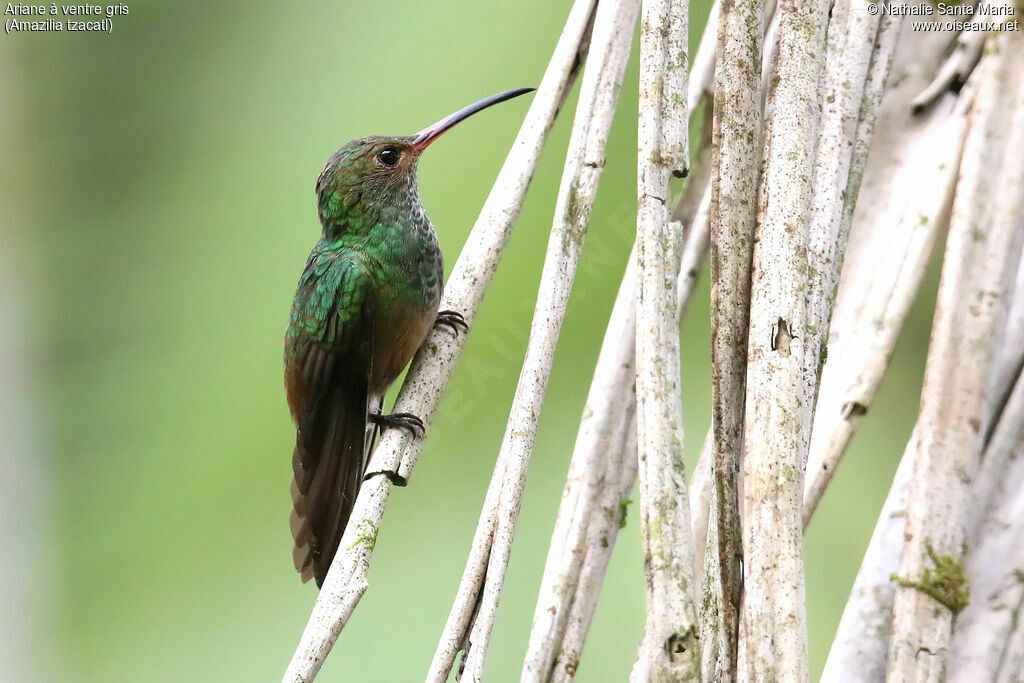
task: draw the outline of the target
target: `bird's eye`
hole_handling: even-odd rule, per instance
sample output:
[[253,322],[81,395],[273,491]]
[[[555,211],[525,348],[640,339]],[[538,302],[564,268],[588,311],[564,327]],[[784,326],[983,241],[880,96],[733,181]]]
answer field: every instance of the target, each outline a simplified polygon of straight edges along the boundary
[[392,167],[398,164],[400,157],[400,152],[396,149],[392,147],[386,147],[380,151],[377,158],[384,166]]

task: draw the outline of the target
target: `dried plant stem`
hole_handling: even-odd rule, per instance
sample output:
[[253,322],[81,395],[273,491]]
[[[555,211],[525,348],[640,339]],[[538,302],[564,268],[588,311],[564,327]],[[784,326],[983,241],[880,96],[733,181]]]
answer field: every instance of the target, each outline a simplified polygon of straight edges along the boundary
[[[878,321],[874,329],[866,327],[874,337],[862,350],[852,343],[830,357],[831,369],[842,368],[844,360],[854,368],[863,368],[861,377],[866,395],[873,396],[920,283],[936,233],[944,229],[954,187],[971,95],[967,90],[963,99],[953,109],[953,96],[942,110],[934,112],[931,121],[908,146],[908,161],[893,183],[893,199],[907,197],[908,187],[929,188],[930,194],[918,190],[910,203],[896,205],[903,216],[899,225],[908,225],[912,231],[905,246],[894,247],[892,256],[876,265],[874,282],[864,270],[864,278],[846,280],[850,287],[861,283],[868,302],[861,319]],[[896,585],[890,578],[898,569],[905,525],[906,507],[915,441],[911,439],[880,515],[845,608],[823,672],[822,682],[874,683],[885,678],[893,605]],[[804,523],[809,521],[860,418],[855,410],[846,410],[846,419],[828,421],[821,406],[833,406],[824,381],[808,465],[808,480],[805,488]],[[899,229],[893,233],[901,236],[907,232]]]
[[[903,458],[857,577],[828,658],[822,680],[828,682],[870,683],[885,678],[894,597],[897,584],[891,578],[899,569],[899,551],[903,544],[908,492],[916,445],[912,439]],[[981,537],[975,522],[986,510],[990,501],[999,499],[1001,491],[1024,490],[1013,482],[1024,481],[1024,459],[1013,461],[1015,451],[1024,439],[1024,382],[1019,381],[1002,411],[992,437],[987,443],[980,471],[972,486],[972,499],[977,502],[967,508],[965,526],[971,539]],[[955,638],[962,638],[962,645],[954,640],[952,661],[957,663],[949,675],[956,676],[960,666],[978,661],[981,645],[990,637],[1003,644],[1008,634],[998,629],[1001,613],[984,629],[987,635],[965,633],[973,621],[968,612],[977,606],[973,601],[958,619]],[[995,377],[1012,377],[1020,372],[1020,356],[1005,354],[998,359]],[[954,117],[962,119],[971,99],[971,91],[965,91],[965,99],[958,104]],[[954,123],[957,134],[940,138],[956,145],[963,135],[964,123]],[[991,558],[991,554],[981,551],[969,554],[968,558]],[[973,590],[983,604],[988,591]],[[995,680],[990,675],[961,680]],[[972,581],[978,572],[971,571]],[[996,561],[998,567],[1008,566]]]
[[[1024,416],[1024,370],[1021,370],[993,440],[1002,454],[1015,447],[1017,451],[1009,456],[1013,462],[1012,469],[1004,470],[1002,504],[994,509],[986,526],[994,538],[984,538],[977,554],[979,558],[994,558],[993,566],[1005,569],[990,585],[979,585],[977,593],[984,599],[988,613],[976,621],[980,634],[969,631],[972,622],[966,614],[962,627],[966,635],[955,632],[952,650],[954,658],[964,649],[961,643],[973,643],[970,648],[974,653],[989,644],[987,651],[991,656],[999,651],[998,668],[994,680],[1000,683],[1018,681],[1024,668],[1024,628],[1019,617],[1024,607],[1024,552],[1024,532],[1021,523],[1024,516]],[[993,455],[990,447],[982,470],[994,472],[1001,469],[998,462],[993,462],[991,468],[987,459]],[[964,656],[962,665],[957,659],[951,680],[957,680],[960,668],[971,661]],[[984,662],[979,671],[991,671],[994,658]],[[972,670],[967,669],[969,674],[960,680],[968,680]],[[1000,638],[1004,645],[999,648]]]
[[916,429],[903,456],[880,514],[832,644],[821,679],[821,683],[876,683],[885,679],[889,639],[892,623],[892,607],[896,586],[891,577],[898,570],[900,549],[903,544],[908,493],[913,467],[916,433]]
[[[1022,255],[1014,287],[1014,292],[1007,320],[1003,344],[996,350],[999,360],[997,373],[993,376],[991,394],[993,415],[999,413],[1009,399],[1009,394],[1017,378],[1024,368],[1024,255]],[[1019,187],[1013,187],[1012,180],[1007,179],[1005,189],[1007,194],[1020,196],[1024,194]]]
[[[704,585],[708,586],[707,580],[712,577],[716,583],[720,580],[720,576],[713,566],[706,566],[706,553],[701,552],[707,541],[709,534],[710,509],[714,479],[712,459],[712,446],[714,425],[708,431],[693,476],[690,488],[691,521],[697,554],[696,560],[697,575],[705,577]],[[764,13],[761,24],[765,44],[774,43],[774,36],[777,31],[776,3],[771,0],[767,0],[764,4]],[[758,102],[763,102],[763,94],[767,88],[767,79],[774,67],[774,54],[764,51],[761,58],[761,78]],[[717,660],[716,650],[712,649],[703,653],[706,661]],[[710,213],[710,188],[705,200]],[[709,632],[717,627],[710,623],[707,628]],[[701,608],[711,610],[711,602]],[[714,572],[714,578],[705,572],[705,568],[710,572]],[[763,21],[767,17],[771,17],[770,24]],[[717,536],[714,540],[717,555]],[[717,32],[714,41],[717,46]],[[710,221],[706,226],[710,230]],[[713,118],[713,114],[707,117]]]
[[[695,576],[707,578],[704,572],[707,566],[705,554],[710,532],[710,519],[714,489],[714,473],[712,449],[713,445],[713,428],[709,427],[705,435],[697,462],[691,475],[689,490],[690,515],[694,541],[695,555]],[[715,651],[712,647],[709,654],[715,657]],[[709,652],[702,650],[703,656],[707,657]],[[703,586],[701,590],[702,596],[707,590]],[[717,557],[717,539],[715,553]]]
[[691,64],[688,86],[687,109],[691,117],[699,107],[702,100],[711,97],[716,66],[717,31],[719,26],[720,0],[715,0],[711,8],[705,24],[697,50]]
[[[617,538],[620,520],[625,524],[625,502],[634,486],[637,468],[635,423],[627,433],[628,444],[608,432],[609,425],[618,425],[622,416],[635,414],[635,319],[636,257],[634,245],[606,331],[576,441],[541,584],[522,675],[522,681],[572,680],[596,606],[607,565]],[[677,286],[677,314],[682,321],[708,249],[710,189],[708,178],[710,151],[706,144],[671,217],[687,227]],[[700,101],[700,94],[708,92],[713,71],[706,71],[708,83],[692,80],[688,84],[690,101]],[[695,474],[691,490],[706,491],[710,485]],[[691,509],[700,509],[699,499],[691,498]],[[705,39],[715,29],[705,27]],[[707,499],[704,495],[705,531]]]
[[[959,90],[967,81],[981,57],[987,35],[992,32],[1005,30],[1002,27],[1007,18],[995,16],[998,28],[990,30],[983,25],[993,18],[996,13],[988,9],[1009,6],[1009,0],[982,0],[977,3],[976,11],[970,22],[970,29],[961,31],[957,36],[949,55],[938,70],[934,78],[912,101],[912,111],[919,112],[929,106],[944,92]],[[982,12],[983,6],[987,11]]]
[[637,243],[638,260],[636,374],[640,506],[647,593],[647,617],[644,633],[631,681],[673,681],[700,680],[700,652],[694,582],[694,559],[684,465],[678,318],[675,289],[682,235],[677,223],[670,222],[667,201],[670,175],[684,176],[688,163],[687,113],[684,99],[687,79],[687,25],[688,3],[683,0],[644,0],[641,20],[640,97],[638,144],[638,198]]
[[[606,397],[632,395],[634,382],[635,310],[633,304],[636,276],[635,262],[630,259],[609,321],[585,407],[545,568],[522,675],[522,681],[554,681],[571,680],[575,674],[584,640],[592,618],[604,572],[621,523],[625,523],[626,503],[636,472],[635,449],[635,401],[626,401],[613,405]],[[600,453],[600,458],[585,456]]]
[[[950,681],[996,680],[1024,598],[1024,371],[1024,351],[1013,348],[1013,337],[1018,331],[1008,323],[1002,335],[997,331],[993,338],[1008,341],[994,359],[996,369],[989,384],[999,392],[989,397],[986,408],[994,427],[967,505],[962,514],[971,552],[966,560],[971,586],[971,601],[956,619],[949,660]],[[1024,159],[1012,152],[1005,159],[992,209],[992,233],[1015,230],[1018,250],[1024,233]],[[1018,77],[1017,93],[1004,93],[1013,118],[1009,130],[999,132],[1007,137],[1003,143],[1011,150],[1024,149],[1024,78]],[[1000,58],[1024,60],[1024,40],[1017,37],[999,40]],[[1018,251],[1018,262],[1012,277],[1011,294],[1003,298],[1013,309],[1024,306],[1020,298],[1021,275],[1024,265]],[[1011,378],[1014,387],[1007,397],[999,390],[1005,376]],[[1012,83],[1001,82],[999,87],[1012,87]],[[1016,324],[1014,311],[1008,317]]]
[[1024,620],[1017,620],[1009,637],[999,671],[994,683],[1018,683],[1020,679],[1020,672],[1024,670]]
[[[620,527],[625,524],[626,503],[635,482],[637,468],[635,414],[635,310],[636,262],[633,250],[605,334],[579,430],[543,576],[522,675],[522,681],[560,681],[573,679],[594,612],[603,579]],[[691,174],[691,184],[674,214],[685,225],[690,225],[683,250],[677,289],[677,313],[682,318],[708,245],[707,210],[711,189]],[[706,488],[695,475],[691,491]],[[631,427],[620,434],[619,427],[628,421]],[[701,203],[694,207],[693,196],[701,196]]]
[[[892,95],[881,115],[887,127],[882,130],[881,150],[871,158],[877,161],[865,171],[865,183],[874,200],[857,208],[852,231],[857,240],[847,262],[830,327],[829,358],[823,369],[808,460],[804,497],[804,524],[808,524],[862,418],[868,410],[890,360],[904,322],[920,286],[935,241],[944,228],[955,186],[971,94],[970,87],[958,99],[950,93],[926,114],[911,119],[907,102],[914,91],[915,79],[907,78]],[[879,51],[888,32],[883,22],[879,38]],[[869,86],[878,80],[873,73]],[[871,254],[858,259],[859,252]],[[902,134],[892,138],[893,130]],[[850,206],[843,214],[853,213]]]
[[593,39],[564,170],[524,364],[491,485],[459,590],[427,678],[438,681],[446,679],[459,649],[466,649],[462,672],[471,681],[480,680],[510,552],[536,428],[558,338],[604,160],[604,149],[623,77],[640,0],[631,0],[615,5],[599,5],[594,23]]
[[1006,202],[989,177],[1015,176],[1019,162],[1011,142],[1021,145],[1018,115],[1024,95],[1024,77],[1018,67],[1024,57],[1019,38],[1000,40],[1000,47],[980,64],[978,89],[960,169],[960,180],[953,208],[922,397],[914,474],[908,506],[906,541],[900,565],[901,583],[895,597],[889,675],[899,680],[944,681],[953,618],[965,606],[967,595],[955,582],[963,573],[967,537],[962,512],[970,502],[970,482],[978,468],[988,416],[987,392],[993,359],[992,342],[1005,327],[1007,299],[1017,272],[1024,231],[1014,218],[1005,216]]
[[715,509],[710,516],[716,527],[710,536],[718,547],[708,551],[709,577],[715,578],[702,600],[703,679],[727,682],[736,678],[740,602],[742,593],[742,542],[739,513],[739,476],[743,437],[751,269],[761,158],[761,82],[762,0],[722,0],[715,85],[712,193],[710,216],[711,237],[712,413],[712,451]]
[[[982,522],[971,536],[971,550],[967,559],[967,572],[970,579],[971,601],[957,617],[950,649],[948,681],[964,683],[996,680],[1005,649],[1024,601],[1024,380],[1019,379],[988,448],[982,466],[991,476],[978,478],[972,492],[972,499],[986,508]],[[996,491],[983,484],[997,481]]]
[[[895,208],[888,206],[902,197],[893,193],[894,181],[906,174],[905,165],[921,154],[908,155],[907,145],[921,135],[919,131],[932,125],[936,110],[948,117],[950,109],[949,102],[956,101],[955,93],[945,93],[927,112],[911,113],[911,100],[931,79],[943,61],[950,42],[949,34],[915,31],[911,22],[905,21],[900,29],[886,93],[878,112],[876,128],[862,182],[862,193],[882,201],[861,202],[856,206],[843,265],[841,280],[829,333],[829,356],[833,357],[839,341],[855,343],[863,334],[863,323],[853,316],[863,308],[861,290],[846,283],[853,277],[860,277],[863,269],[874,267],[891,246],[879,238],[881,232],[893,238],[892,230],[882,230],[879,225],[893,226],[904,206],[903,202],[895,202]],[[822,391],[826,388],[823,376]]]
[[[514,144],[449,279],[442,307],[462,312],[468,321],[473,319],[507,241],[552,124],[586,56],[593,11],[597,0],[576,0],[540,86]],[[390,493],[389,477],[371,475],[362,486],[341,544],[283,680],[288,681],[312,681],[366,589],[374,539]],[[397,401],[396,410],[415,413],[430,424],[464,341],[436,330],[417,356]],[[406,436],[402,430],[386,430],[370,464],[370,472],[399,472],[399,477],[407,478],[414,465],[422,444]]]
[[742,680],[807,680],[808,674],[801,513],[803,474],[812,408],[806,401],[808,379],[804,374],[808,272],[807,254],[811,207],[810,182],[813,175],[817,120],[816,94],[824,63],[824,48],[829,2],[805,0],[782,6],[779,16],[777,65],[768,92],[764,173],[762,178],[752,282],[743,463],[744,493],[743,521],[744,591],[738,676]]
[[811,391],[806,400],[814,404],[825,359],[826,341],[849,232],[875,122],[875,113],[881,101],[895,48],[895,39],[901,18],[865,12],[860,0],[836,0],[828,29],[826,64],[820,95],[822,109],[812,194],[815,210],[812,215],[809,252],[810,294],[808,301],[805,370]]

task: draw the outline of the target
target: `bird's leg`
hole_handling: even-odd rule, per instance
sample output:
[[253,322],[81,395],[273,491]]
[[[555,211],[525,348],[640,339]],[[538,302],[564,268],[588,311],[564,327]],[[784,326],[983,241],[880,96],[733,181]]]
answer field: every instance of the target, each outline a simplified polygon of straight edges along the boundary
[[468,331],[468,324],[464,317],[460,312],[452,310],[445,310],[438,313],[434,326],[437,327],[449,327],[457,337],[460,331]]
[[388,428],[390,427],[403,429],[409,432],[413,437],[425,435],[425,426],[422,420],[416,415],[409,413],[394,413],[389,415],[385,415],[381,413],[371,413],[369,416],[370,421],[382,428]]

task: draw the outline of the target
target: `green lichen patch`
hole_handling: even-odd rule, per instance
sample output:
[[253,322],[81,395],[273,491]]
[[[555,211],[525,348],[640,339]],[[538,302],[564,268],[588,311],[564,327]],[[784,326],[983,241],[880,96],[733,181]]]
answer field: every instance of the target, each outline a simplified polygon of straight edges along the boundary
[[364,545],[368,551],[372,551],[375,546],[378,530],[375,524],[367,519],[363,518],[359,523],[358,529],[360,533],[349,547],[351,549],[359,545]]
[[625,528],[626,524],[628,509],[629,505],[633,502],[632,499],[626,498],[620,500],[619,505],[620,514],[618,524],[620,529]]
[[950,555],[938,555],[930,542],[926,542],[926,551],[935,568],[926,568],[920,580],[916,581],[893,574],[889,577],[901,586],[914,589],[932,598],[949,609],[955,617],[969,604],[970,591],[965,566],[966,546],[963,547],[961,554],[957,557]]

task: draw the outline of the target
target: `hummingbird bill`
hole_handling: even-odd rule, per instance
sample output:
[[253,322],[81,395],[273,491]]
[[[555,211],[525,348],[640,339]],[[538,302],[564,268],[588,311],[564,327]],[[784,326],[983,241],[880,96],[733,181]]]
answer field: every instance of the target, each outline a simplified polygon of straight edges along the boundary
[[448,327],[455,335],[469,327],[458,311],[438,311],[443,289],[443,259],[434,228],[420,201],[416,169],[422,152],[449,129],[479,111],[534,90],[523,87],[488,97],[457,111],[412,136],[360,138],[347,143],[328,160],[315,185],[318,215],[323,231],[306,262],[295,293],[284,346],[284,371],[287,400],[296,430],[293,464],[291,530],[294,538],[293,561],[304,583],[313,578],[321,588],[349,519],[368,464],[374,437],[380,428],[402,428],[422,437],[425,431],[421,418],[408,413],[382,414],[385,393],[413,357],[434,325]]

